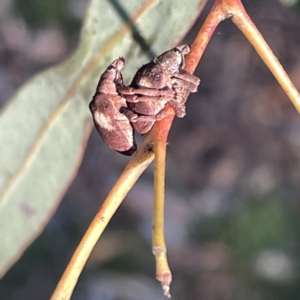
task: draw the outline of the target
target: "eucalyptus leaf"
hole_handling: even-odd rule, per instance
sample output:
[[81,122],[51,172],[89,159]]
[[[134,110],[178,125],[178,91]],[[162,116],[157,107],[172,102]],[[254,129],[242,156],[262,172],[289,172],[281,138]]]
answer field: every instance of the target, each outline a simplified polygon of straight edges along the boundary
[[87,139],[92,127],[92,120],[88,105],[92,97],[100,75],[113,59],[123,55],[126,59],[125,72],[125,81],[132,77],[138,67],[145,63],[155,55],[175,45],[188,29],[196,18],[204,4],[204,0],[191,0],[184,6],[182,0],[129,0],[125,1],[109,0],[92,0],[87,11],[81,34],[79,46],[72,56],[63,63],[37,75],[21,87],[0,114],[0,278],[22,254],[26,248],[42,230],[56,208],[75,175],[82,160]]

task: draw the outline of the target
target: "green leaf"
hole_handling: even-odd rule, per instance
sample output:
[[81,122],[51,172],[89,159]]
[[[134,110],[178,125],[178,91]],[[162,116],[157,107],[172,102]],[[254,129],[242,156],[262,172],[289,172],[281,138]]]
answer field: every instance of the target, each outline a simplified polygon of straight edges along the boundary
[[81,33],[80,43],[74,54],[67,60],[61,64],[37,75],[23,86],[10,101],[0,114],[0,278],[21,255],[25,249],[42,230],[56,208],[76,173],[82,159],[87,139],[92,127],[92,120],[88,105],[93,95],[99,76],[110,62],[120,56],[126,57],[125,79],[133,76],[137,68],[155,55],[173,46],[185,33],[202,8],[204,0],[191,0],[183,7],[181,0],[132,0],[128,1],[106,0],[92,0],[89,6]]

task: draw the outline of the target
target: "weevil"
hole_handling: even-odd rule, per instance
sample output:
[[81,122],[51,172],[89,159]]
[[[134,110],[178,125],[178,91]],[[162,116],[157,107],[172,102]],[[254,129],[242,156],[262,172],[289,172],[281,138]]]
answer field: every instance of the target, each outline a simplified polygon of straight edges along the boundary
[[90,104],[90,109],[92,113],[95,126],[100,135],[109,147],[125,155],[132,155],[136,150],[136,145],[134,135],[134,129],[143,134],[148,132],[152,127],[155,121],[165,117],[163,109],[168,102],[175,108],[177,116],[182,118],[185,114],[185,103],[189,94],[196,91],[201,79],[183,70],[186,56],[190,51],[189,45],[182,45],[174,48],[163,53],[150,62],[139,69],[128,87],[124,85],[121,71],[126,61],[122,57],[113,61],[100,78],[94,97]]
[[139,118],[133,124],[134,128],[141,134],[147,133],[152,127],[155,121],[164,118],[164,113],[163,109],[168,102],[174,107],[177,116],[181,118],[185,116],[185,103],[190,92],[196,92],[200,82],[199,78],[184,70],[185,57],[190,51],[190,46],[183,44],[165,52],[158,56],[148,63],[142,66],[136,73],[129,87],[122,86],[118,89],[119,93],[126,98],[130,111],[141,116],[152,116],[152,119],[147,119]]
[[137,147],[134,136],[134,130],[130,120],[134,120],[139,117],[128,109],[126,99],[118,93],[117,88],[120,88],[124,86],[121,71],[125,63],[125,59],[121,57],[112,62],[101,76],[96,89],[96,92],[89,106],[92,114],[95,126],[99,134],[109,147],[125,155],[131,155],[135,152]]

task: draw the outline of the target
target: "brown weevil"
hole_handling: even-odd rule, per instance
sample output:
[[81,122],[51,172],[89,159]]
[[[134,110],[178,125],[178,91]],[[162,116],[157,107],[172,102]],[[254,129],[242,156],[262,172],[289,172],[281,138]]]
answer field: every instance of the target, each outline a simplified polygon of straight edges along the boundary
[[[94,96],[89,106],[92,114],[95,126],[99,134],[109,147],[125,155],[131,155],[135,152],[137,148],[134,137],[134,130],[129,119],[138,117],[127,108],[127,103],[125,98],[118,93],[117,88],[123,87],[123,80],[121,72],[125,62],[124,58],[121,58],[114,60],[107,68],[101,76]],[[126,111],[126,115],[122,112]]]
[[196,92],[200,82],[199,78],[191,74],[183,69],[185,61],[185,55],[190,52],[190,46],[183,44],[165,52],[155,58],[151,61],[140,68],[136,73],[129,87],[122,86],[118,90],[126,99],[128,103],[128,107],[132,112],[141,116],[152,116],[152,119],[144,119],[140,117],[133,124],[134,128],[141,134],[147,133],[152,127],[155,121],[164,118],[164,113],[163,109],[168,102],[174,107],[177,116],[181,118],[185,116],[185,103],[190,92]]
[[182,118],[185,114],[185,103],[189,94],[196,91],[200,82],[199,78],[191,74],[183,69],[185,61],[185,55],[190,52],[190,46],[186,45],[181,45],[165,52],[155,58],[150,62],[139,69],[128,87],[124,86],[121,70],[125,63],[125,59],[121,58],[114,60],[105,71],[100,78],[94,97],[89,106],[92,113],[95,126],[100,135],[109,147],[125,155],[132,155],[137,149],[134,137],[134,129],[143,134],[147,133],[152,127],[155,121],[159,120],[165,117],[164,110],[165,105],[169,103],[174,107],[177,116]]

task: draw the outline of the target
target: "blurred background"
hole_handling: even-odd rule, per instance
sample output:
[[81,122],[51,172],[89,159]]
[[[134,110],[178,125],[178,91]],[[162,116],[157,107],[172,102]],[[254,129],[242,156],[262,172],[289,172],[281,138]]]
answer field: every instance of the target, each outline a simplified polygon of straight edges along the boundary
[[[166,235],[170,264],[174,278],[171,287],[172,298],[193,300],[254,299],[292,300],[300,298],[300,117],[269,71],[248,42],[228,19],[219,26],[195,74],[202,79],[198,94],[191,95],[187,104],[187,116],[174,122],[169,138],[166,190]],[[38,300],[49,299],[72,254],[99,207],[129,159],[110,150],[93,130],[78,174],[52,219],[43,232],[0,282],[0,300]],[[155,265],[151,250],[153,182],[153,170],[150,166],[122,204],[97,245],[80,279],[72,299],[109,300],[164,299],[159,283],[155,279]],[[73,52],[78,42],[80,28],[87,4],[86,0],[54,0],[50,1],[30,0],[0,0],[0,108],[29,77],[50,66],[60,62]],[[300,86],[300,1],[276,0],[244,1],[245,7],[299,90]],[[204,12],[182,42],[192,43],[213,1],[209,0]]]

